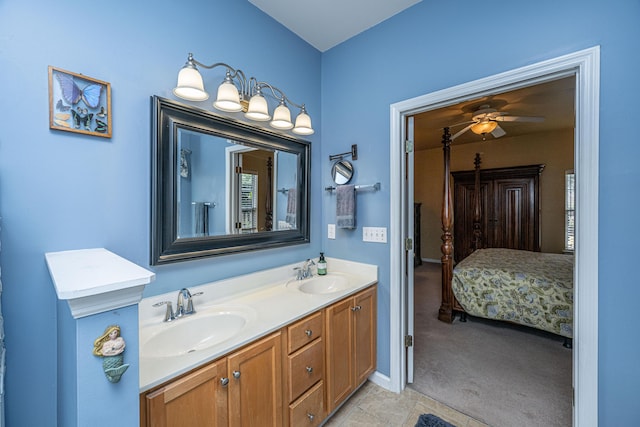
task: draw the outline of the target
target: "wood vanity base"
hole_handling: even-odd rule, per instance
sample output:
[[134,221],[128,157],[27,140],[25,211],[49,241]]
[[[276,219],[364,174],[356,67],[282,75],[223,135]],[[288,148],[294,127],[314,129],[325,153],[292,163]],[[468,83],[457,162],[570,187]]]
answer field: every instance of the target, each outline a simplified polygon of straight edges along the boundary
[[140,395],[141,427],[269,426],[278,427],[318,426],[358,388],[376,368],[376,304],[377,286],[374,285],[313,313],[212,362],[145,392]]

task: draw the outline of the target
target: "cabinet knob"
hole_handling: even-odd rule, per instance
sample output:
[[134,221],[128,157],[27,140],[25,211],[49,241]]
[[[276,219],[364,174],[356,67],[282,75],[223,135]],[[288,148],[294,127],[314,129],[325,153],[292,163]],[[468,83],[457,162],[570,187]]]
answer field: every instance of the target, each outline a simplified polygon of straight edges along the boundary
[[241,373],[238,371],[233,371],[232,376],[236,379],[240,378]]
[[355,306],[350,309],[355,312],[356,311],[362,310],[360,309],[363,308],[359,305]]
[[312,330],[308,329],[306,331],[305,329],[305,334],[309,337],[311,337],[313,333]]
[[222,377],[220,380],[222,386],[225,387],[228,385],[229,381],[229,379],[225,377]]
[[313,368],[309,366],[308,367],[307,365],[306,370],[310,375],[313,371]]
[[315,417],[315,415],[310,413],[307,413],[307,417],[308,417],[310,421],[313,421]]

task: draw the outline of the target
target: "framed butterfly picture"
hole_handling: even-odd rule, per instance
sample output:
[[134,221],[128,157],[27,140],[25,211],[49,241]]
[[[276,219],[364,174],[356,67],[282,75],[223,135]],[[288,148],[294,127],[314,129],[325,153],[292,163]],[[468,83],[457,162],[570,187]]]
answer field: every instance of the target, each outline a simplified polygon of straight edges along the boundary
[[49,65],[48,69],[49,89],[49,120],[51,129],[80,133],[95,136],[110,138],[112,134],[111,105],[111,88],[109,83],[54,67]]

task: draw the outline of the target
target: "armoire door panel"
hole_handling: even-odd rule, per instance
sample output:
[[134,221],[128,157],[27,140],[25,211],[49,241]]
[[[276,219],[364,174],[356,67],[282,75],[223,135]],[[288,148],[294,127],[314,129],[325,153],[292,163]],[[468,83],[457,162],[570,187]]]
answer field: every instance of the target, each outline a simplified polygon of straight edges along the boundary
[[[540,251],[539,208],[539,176],[545,165],[533,165],[520,167],[480,170],[480,198],[481,212],[480,229],[482,233],[481,247],[492,247],[518,249],[536,251]],[[459,262],[473,251],[474,195],[474,171],[452,172],[454,179],[454,261]]]

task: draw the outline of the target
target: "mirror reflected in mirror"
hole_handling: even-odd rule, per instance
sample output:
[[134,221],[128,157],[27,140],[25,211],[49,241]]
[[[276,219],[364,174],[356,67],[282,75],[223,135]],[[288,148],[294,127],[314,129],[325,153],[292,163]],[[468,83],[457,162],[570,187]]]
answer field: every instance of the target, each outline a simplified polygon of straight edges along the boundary
[[200,109],[153,96],[154,142],[152,228],[152,265],[193,258],[309,242],[308,189],[309,143],[250,126]]
[[332,167],[331,173],[333,181],[338,185],[346,184],[350,182],[352,178],[354,170],[352,163],[347,160],[342,159],[335,162]]

